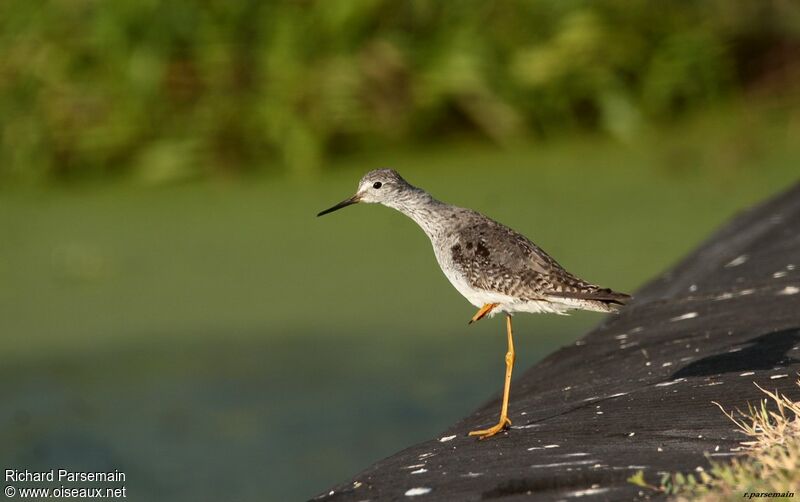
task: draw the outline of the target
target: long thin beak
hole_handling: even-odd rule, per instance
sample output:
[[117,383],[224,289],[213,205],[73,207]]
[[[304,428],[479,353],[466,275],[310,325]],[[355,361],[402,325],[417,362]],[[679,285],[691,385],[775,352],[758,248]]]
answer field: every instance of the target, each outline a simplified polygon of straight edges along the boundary
[[335,211],[348,206],[358,203],[360,200],[360,196],[357,194],[337,204],[332,207],[321,212],[317,214],[318,217]]

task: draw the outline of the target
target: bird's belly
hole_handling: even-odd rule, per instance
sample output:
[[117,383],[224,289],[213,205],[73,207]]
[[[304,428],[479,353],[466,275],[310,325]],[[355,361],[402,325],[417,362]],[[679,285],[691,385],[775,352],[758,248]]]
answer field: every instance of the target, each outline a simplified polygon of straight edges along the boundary
[[460,276],[452,277],[450,274],[446,274],[448,278],[457,291],[476,307],[480,307],[493,303],[499,305],[489,313],[489,317],[502,312],[513,313],[517,312],[536,313],[543,313],[564,314],[576,307],[557,302],[552,302],[544,300],[524,300],[499,293],[476,289],[467,284]]
[[453,267],[442,264],[442,270],[449,281],[459,293],[473,305],[480,308],[487,304],[494,303],[499,305],[491,311],[490,316],[502,312],[513,313],[517,312],[536,313],[547,313],[564,314],[577,307],[566,303],[543,300],[526,300],[495,292],[475,288],[471,286],[463,275]]
[[503,311],[511,313],[516,312],[539,313],[565,314],[570,310],[577,308],[566,304],[558,302],[553,302],[545,300],[517,300],[504,306]]
[[501,293],[479,289],[472,286],[457,265],[452,262],[452,258],[449,251],[452,245],[455,241],[447,241],[438,246],[434,245],[434,250],[438,264],[449,281],[459,293],[473,305],[480,308],[487,304],[495,303],[499,305],[489,313],[490,316],[503,311],[509,311],[504,307],[518,300],[515,298]]
[[[496,303],[502,306],[514,301],[514,298],[507,295],[475,288],[471,286],[461,274],[449,267],[442,267],[444,274],[457,291],[474,306],[479,307],[492,303]],[[496,309],[498,313],[504,309]]]

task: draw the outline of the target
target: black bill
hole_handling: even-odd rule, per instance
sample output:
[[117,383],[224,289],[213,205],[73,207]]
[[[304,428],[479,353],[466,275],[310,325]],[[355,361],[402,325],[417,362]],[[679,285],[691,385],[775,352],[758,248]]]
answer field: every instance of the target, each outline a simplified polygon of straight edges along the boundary
[[330,208],[325,210],[318,213],[317,216],[321,216],[335,211],[348,206],[358,203],[360,199],[358,195],[354,195],[354,196],[341,202]]

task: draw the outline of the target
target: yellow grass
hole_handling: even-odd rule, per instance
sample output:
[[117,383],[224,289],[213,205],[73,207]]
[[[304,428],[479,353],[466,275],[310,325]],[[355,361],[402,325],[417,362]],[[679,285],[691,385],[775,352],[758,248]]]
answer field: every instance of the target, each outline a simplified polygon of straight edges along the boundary
[[787,396],[758,387],[767,396],[756,406],[748,404],[747,412],[738,410],[729,412],[716,403],[727,417],[736,424],[739,429],[748,436],[748,440],[741,443],[745,449],[744,454],[728,463],[711,462],[712,466],[708,472],[700,472],[698,476],[678,473],[665,475],[657,486],[645,482],[643,471],[639,471],[629,479],[631,483],[670,495],[677,501],[695,501],[710,502],[759,498],[782,499],[793,498],[795,491],[800,490],[800,401],[794,401]]

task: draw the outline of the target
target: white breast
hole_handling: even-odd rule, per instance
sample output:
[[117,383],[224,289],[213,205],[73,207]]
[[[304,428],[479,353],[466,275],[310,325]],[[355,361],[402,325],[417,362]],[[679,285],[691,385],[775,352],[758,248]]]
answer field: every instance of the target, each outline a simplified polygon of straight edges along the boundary
[[499,293],[477,289],[471,286],[467,281],[464,276],[460,274],[452,260],[452,255],[450,251],[451,246],[456,243],[455,239],[447,239],[453,242],[446,242],[439,246],[434,246],[434,251],[439,265],[446,277],[459,293],[469,301],[473,306],[480,307],[490,303],[496,303],[501,304],[490,315],[505,310],[502,306],[509,305],[516,300],[512,297]]
[[562,301],[528,300],[522,300],[505,294],[477,289],[471,286],[463,275],[459,273],[452,259],[450,248],[456,243],[456,239],[449,239],[438,246],[434,246],[434,251],[439,265],[446,277],[459,293],[473,305],[479,308],[487,304],[494,303],[499,304],[488,316],[503,312],[513,313],[518,312],[563,314],[575,308],[580,308],[578,304],[572,305],[569,300]]

